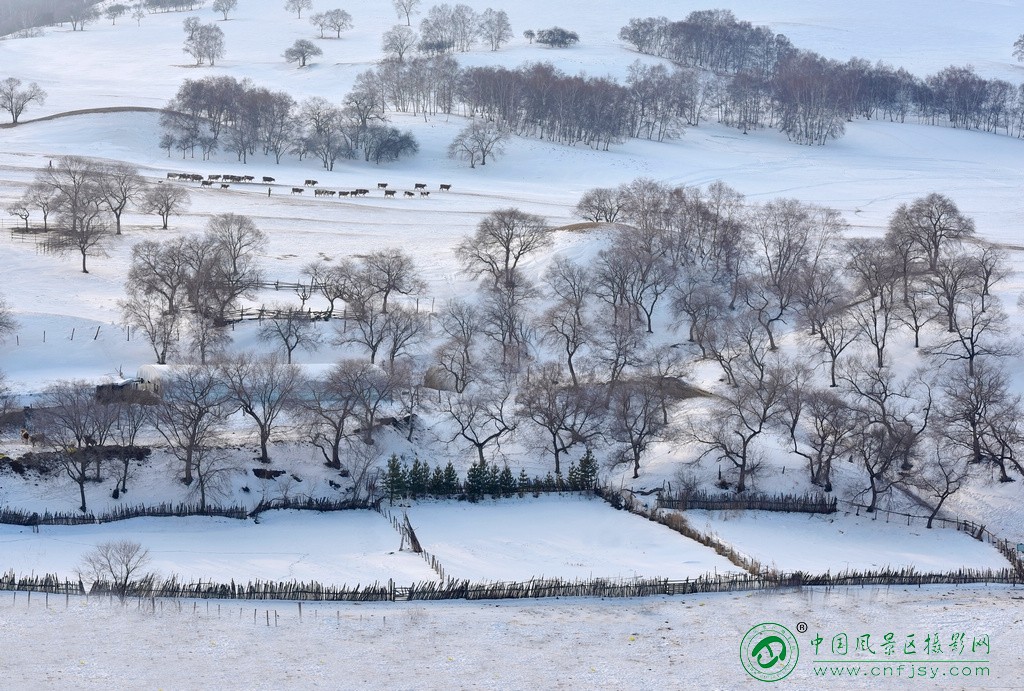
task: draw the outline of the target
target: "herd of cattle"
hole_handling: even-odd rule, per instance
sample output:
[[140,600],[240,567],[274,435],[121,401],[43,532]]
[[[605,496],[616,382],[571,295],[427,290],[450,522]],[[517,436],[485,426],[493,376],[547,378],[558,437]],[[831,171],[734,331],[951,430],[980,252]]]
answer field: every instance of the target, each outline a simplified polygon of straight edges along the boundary
[[[222,189],[228,189],[231,183],[248,183],[255,182],[256,177],[249,175],[242,176],[234,175],[220,175],[212,174],[205,177],[197,174],[168,172],[167,179],[184,181],[199,182],[202,187],[213,187],[216,183]],[[350,190],[331,190],[320,188],[314,190],[314,196],[343,197],[357,197],[369,194],[370,189],[358,188]],[[406,190],[402,192],[404,197],[414,197],[417,193],[422,197],[428,197],[430,193],[425,183],[414,183],[414,191]],[[315,188],[320,183],[314,179],[306,179],[303,187],[291,187],[291,194],[303,194],[306,188]],[[395,197],[398,190],[389,189],[389,183],[377,183],[377,189],[382,190],[385,198]],[[276,182],[275,178],[267,176],[262,176],[262,184],[272,184]],[[439,184],[439,191],[448,191],[452,188],[451,184]]]

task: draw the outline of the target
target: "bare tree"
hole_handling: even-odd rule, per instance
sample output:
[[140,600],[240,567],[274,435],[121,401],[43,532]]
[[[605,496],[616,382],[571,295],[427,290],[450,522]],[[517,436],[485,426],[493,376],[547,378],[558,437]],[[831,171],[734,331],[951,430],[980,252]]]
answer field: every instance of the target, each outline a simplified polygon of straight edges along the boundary
[[104,16],[112,21],[112,26],[116,24],[116,19],[126,14],[129,10],[128,6],[121,3],[116,3],[109,6],[104,10]]
[[502,439],[509,436],[516,430],[518,423],[514,408],[513,388],[507,382],[489,383],[481,382],[472,389],[458,395],[448,394],[440,407],[454,425],[455,431],[449,442],[461,439],[469,443],[477,451],[478,461],[481,465],[486,464],[485,451],[493,445],[499,451]]
[[292,46],[285,50],[283,56],[288,63],[299,62],[301,67],[305,67],[310,58],[319,56],[324,53],[320,48],[310,41],[306,39],[297,39]]
[[333,366],[323,377],[306,379],[300,382],[297,388],[297,395],[292,398],[292,414],[298,418],[308,438],[321,451],[327,466],[341,470],[341,444],[351,431],[345,427],[356,415],[361,396],[352,386],[361,383],[368,365],[362,361],[343,359]]
[[607,373],[605,380],[610,388],[614,389],[627,370],[638,367],[644,362],[646,343],[643,332],[637,321],[626,315],[611,319],[603,318],[598,320],[593,333],[593,356],[595,361],[606,369]]
[[[43,393],[35,418],[35,422],[47,445],[53,450],[57,462],[66,475],[78,485],[81,503],[79,509],[83,512],[87,510],[85,487],[87,481],[100,479],[100,465],[102,456],[95,447],[104,444],[115,421],[111,410],[97,401],[95,395],[95,387],[84,381],[62,381],[48,386]],[[90,478],[88,471],[95,463],[96,475]]]
[[[794,453],[807,460],[810,482],[828,492],[832,491],[832,470],[834,462],[850,453],[856,426],[854,412],[840,395],[828,389],[805,387],[800,391],[794,391],[791,385],[787,395],[786,409],[787,416],[792,423],[789,428]],[[799,414],[793,415],[794,397],[799,397]]]
[[354,298],[348,305],[350,319],[353,323],[350,327],[348,323],[349,319],[343,320],[341,324],[336,326],[335,344],[342,344],[351,343],[363,346],[368,351],[370,363],[375,363],[379,351],[387,335],[386,326],[387,315],[383,312],[380,301],[374,296],[363,295]]
[[464,239],[455,249],[467,272],[477,276],[485,274],[492,276],[496,285],[516,268],[520,260],[528,254],[549,247],[553,241],[550,229],[543,218],[511,207],[494,211],[481,221],[473,235]]
[[561,456],[577,445],[589,446],[601,433],[604,420],[604,398],[597,386],[578,386],[567,382],[561,367],[553,363],[547,363],[538,370],[533,372],[525,385],[520,387],[516,400],[518,418],[529,420],[547,436],[546,448],[554,454],[554,471],[557,476],[561,473]]
[[928,428],[934,406],[933,384],[919,369],[900,381],[890,367],[876,367],[864,360],[853,358],[841,369],[841,376],[848,388],[848,403],[855,414],[856,422],[852,450],[868,478],[869,512],[874,512],[880,497],[887,493],[898,479],[898,473],[911,470],[920,440]]
[[82,555],[78,575],[96,581],[109,583],[121,602],[125,601],[133,584],[145,577],[144,571],[150,563],[149,552],[139,543],[125,539],[103,542]]
[[372,252],[365,256],[362,263],[363,269],[359,279],[382,299],[382,312],[388,313],[388,301],[392,294],[410,295],[422,292],[426,287],[412,257],[399,248],[388,248]]
[[12,116],[12,124],[17,125],[22,112],[29,104],[33,102],[43,105],[47,96],[46,92],[40,88],[38,84],[33,82],[23,89],[21,80],[13,77],[9,77],[0,82],[0,107]]
[[382,37],[382,49],[384,53],[392,57],[400,62],[404,60],[404,56],[417,46],[419,38],[415,31],[408,27],[399,25],[392,28],[385,32]]
[[353,24],[351,15],[346,11],[339,9],[333,9],[324,13],[326,26],[336,32],[336,38],[340,38],[340,33],[344,30],[352,28]]
[[257,427],[260,446],[260,461],[266,463],[270,462],[267,445],[279,416],[288,408],[299,384],[299,370],[294,365],[282,363],[275,354],[263,356],[242,352],[219,363],[218,371],[233,400],[244,414],[253,420]]
[[185,188],[167,184],[151,185],[145,192],[142,203],[142,207],[145,212],[155,214],[160,217],[162,224],[161,229],[168,229],[169,216],[179,214],[186,210],[190,204],[190,196]]
[[213,11],[222,13],[225,22],[228,18],[228,14],[237,8],[238,0],[214,0],[212,7]]
[[981,296],[971,294],[958,301],[954,314],[953,331],[948,338],[926,349],[927,354],[944,357],[948,360],[959,360],[967,362],[968,373],[973,374],[976,362],[983,357],[1001,357],[1013,354],[1017,350],[1003,339],[1006,329],[1007,315],[998,303],[990,304],[987,309],[983,309]]
[[438,316],[437,322],[442,332],[447,336],[447,340],[437,349],[437,360],[442,369],[453,378],[455,391],[461,394],[471,380],[476,356],[475,349],[484,328],[484,318],[477,306],[462,300],[452,299],[447,302]]
[[905,480],[906,484],[925,495],[925,499],[935,503],[928,517],[926,528],[931,529],[934,521],[946,501],[964,486],[970,475],[971,468],[968,457],[952,448],[941,438],[933,437],[926,446],[926,451],[918,465]]
[[539,292],[520,270],[513,270],[495,285],[484,288],[482,300],[483,333],[493,340],[499,350],[501,366],[517,369],[528,355],[535,338],[532,325],[531,305],[539,295]]
[[784,363],[745,361],[734,372],[736,386],[726,389],[713,406],[712,411],[706,422],[694,431],[694,439],[705,448],[702,458],[710,455],[733,466],[737,472],[736,492],[746,491],[748,476],[759,464],[754,442],[771,426],[783,410],[786,392],[792,378],[792,371]]
[[625,200],[621,191],[613,188],[595,188],[589,190],[582,196],[574,209],[574,215],[588,221],[614,223],[622,212]]
[[178,342],[180,338],[181,312],[168,310],[165,303],[158,295],[141,292],[131,295],[119,304],[124,324],[141,329],[154,352],[157,364],[166,364],[168,357],[176,354]]
[[307,312],[301,309],[275,304],[270,306],[270,310],[275,313],[273,317],[268,317],[263,320],[259,332],[259,340],[275,342],[284,350],[287,364],[292,364],[293,353],[297,348],[314,352],[322,341],[321,335]]
[[458,133],[449,146],[448,151],[449,158],[468,161],[472,169],[478,161],[485,166],[488,156],[494,157],[504,153],[504,144],[509,138],[508,134],[500,129],[494,121],[488,121],[474,120]]
[[113,406],[116,420],[111,431],[111,437],[118,446],[121,463],[121,471],[117,490],[120,495],[127,491],[127,483],[130,472],[130,465],[134,457],[135,446],[138,435],[150,425],[149,407],[157,403],[155,397],[148,392],[136,390],[123,391],[119,400],[106,404]]
[[410,350],[425,339],[429,333],[427,316],[411,309],[398,306],[393,308],[386,316],[384,323],[384,338],[383,345],[389,368],[394,371],[396,365],[396,361],[400,356],[408,355]]
[[612,441],[622,444],[624,448],[619,460],[632,462],[634,479],[638,478],[641,458],[651,444],[660,439],[666,427],[661,416],[662,400],[661,393],[654,381],[647,377],[642,377],[637,379],[623,382],[613,390],[608,406],[608,436]]
[[8,214],[21,219],[24,224],[25,231],[29,229],[29,219],[31,215],[31,211],[26,205],[19,201],[12,204],[6,207]]
[[422,0],[392,0],[392,3],[399,18],[404,16],[407,21],[407,26],[411,26],[411,15],[417,12]]
[[963,215],[953,201],[943,195],[932,193],[909,204],[904,204],[897,208],[890,219],[888,234],[905,237],[923,252],[930,270],[935,271],[942,249],[951,245],[956,246],[964,239],[975,235],[975,226],[973,220]]
[[228,311],[234,308],[240,298],[250,296],[263,279],[257,254],[263,251],[267,242],[267,235],[258,228],[250,217],[228,213],[215,215],[208,221],[202,241],[196,246],[191,254],[193,279],[189,287],[190,301],[199,312],[214,319],[217,324],[226,324]]
[[214,24],[200,24],[197,22],[185,24],[186,39],[182,51],[193,57],[199,66],[208,61],[211,66],[215,66],[217,59],[225,57],[225,52],[224,32]]
[[4,342],[17,328],[17,323],[13,315],[12,310],[3,295],[0,295],[0,343]]
[[159,297],[164,311],[174,313],[181,311],[187,299],[187,288],[190,279],[189,275],[190,263],[188,259],[191,244],[189,239],[180,237],[164,241],[145,240],[137,243],[132,247],[132,256],[125,287],[128,297]]
[[513,32],[506,12],[502,10],[495,10],[488,8],[481,13],[479,30],[482,37],[490,46],[492,51],[497,51],[512,38]]
[[24,195],[22,203],[29,208],[38,208],[42,214],[44,230],[49,230],[48,220],[51,213],[55,213],[58,208],[60,199],[59,193],[50,185],[43,180],[37,179],[28,189]]
[[128,164],[118,163],[100,167],[98,171],[99,175],[99,187],[103,203],[115,217],[116,235],[121,235],[121,216],[128,205],[136,201],[143,191],[145,186],[137,168]]
[[229,452],[215,446],[201,446],[196,449],[192,460],[195,478],[195,482],[189,485],[189,497],[198,501],[200,510],[206,509],[208,499],[218,499],[228,496],[231,488],[231,476],[239,473],[240,469],[237,459]]
[[295,11],[297,14],[297,18],[301,19],[301,13],[303,9],[312,9],[312,0],[286,0],[285,9],[290,12]]
[[170,452],[182,463],[183,471],[182,483],[189,485],[193,482],[196,465],[204,461],[211,448],[216,444],[227,418],[233,409],[231,396],[214,369],[208,366],[186,366],[174,369],[162,384],[161,402],[152,409],[153,423],[157,430],[166,441]]
[[753,237],[757,248],[756,276],[748,284],[745,298],[748,305],[755,311],[768,334],[772,350],[776,348],[773,325],[783,320],[787,312],[798,297],[801,279],[806,272],[824,261],[827,251],[845,229],[845,224],[836,210],[802,204],[794,200],[777,200],[768,203],[754,213],[751,225]]

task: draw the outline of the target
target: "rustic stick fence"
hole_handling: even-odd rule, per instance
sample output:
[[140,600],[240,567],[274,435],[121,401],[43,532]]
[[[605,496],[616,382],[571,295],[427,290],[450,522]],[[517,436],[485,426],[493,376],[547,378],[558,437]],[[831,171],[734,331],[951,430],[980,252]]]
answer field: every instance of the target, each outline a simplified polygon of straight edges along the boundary
[[715,495],[700,491],[681,491],[671,495],[660,493],[657,499],[657,507],[661,509],[686,510],[756,510],[780,512],[815,513],[830,514],[837,512],[837,499],[823,494],[806,494],[802,495],[782,494],[773,495],[745,493],[741,495],[725,496]]
[[[426,581],[398,587],[393,581],[351,587],[327,585],[312,581],[264,581],[219,583],[208,581],[185,583],[173,577],[163,580],[149,578],[129,584],[123,595],[129,598],[171,598],[256,600],[394,602],[409,601],[533,599],[579,597],[626,598],[785,589],[805,587],[843,587],[993,584],[1016,586],[1024,585],[1024,580],[1014,569],[992,570],[961,570],[937,573],[920,573],[912,568],[870,571],[812,574],[804,573],[707,575],[689,579],[592,579],[586,580],[534,579],[524,582],[494,582],[474,583],[467,580]],[[87,591],[80,583],[61,581],[54,576],[20,579],[10,572],[0,578],[0,589],[96,596],[122,596],[122,589],[116,584],[97,580]]]

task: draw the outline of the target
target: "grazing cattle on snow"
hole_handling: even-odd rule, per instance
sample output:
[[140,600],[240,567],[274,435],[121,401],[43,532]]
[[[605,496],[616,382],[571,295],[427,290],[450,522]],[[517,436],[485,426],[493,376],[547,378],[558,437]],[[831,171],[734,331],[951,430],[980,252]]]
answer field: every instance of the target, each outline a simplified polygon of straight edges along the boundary
[[213,182],[209,180],[201,180],[200,183],[202,187],[212,187]]
[[345,197],[349,196],[350,192],[348,191],[339,191],[338,194],[343,197]]
[[413,191],[404,191],[404,196],[407,197],[411,197],[415,196]]
[[248,175],[244,175],[246,176],[242,176],[242,181],[247,182],[251,182],[254,180],[254,176]]
[[266,176],[262,176],[262,182],[265,183],[271,183],[275,182],[275,178]]
[[300,187],[295,187],[291,188],[291,193],[294,194],[302,194],[304,191],[304,189]]
[[318,182],[317,180],[310,179],[306,179],[304,183],[305,186],[315,186],[319,183]]
[[170,172],[166,174],[167,179],[177,179],[179,174]]
[[387,198],[388,197],[394,197],[397,191],[393,190],[385,190],[383,195]]
[[430,191],[425,190],[421,190],[423,191],[420,191],[420,196],[423,197],[427,197],[430,195]]
[[449,191],[451,188],[451,184],[440,184],[438,188],[442,191]]
[[384,182],[385,183],[377,183],[378,190],[379,189],[385,189],[388,187],[388,183]]
[[210,174],[207,179],[211,181],[216,181],[221,179],[221,175],[218,175]]
[[221,183],[220,186],[221,189],[227,189],[231,186],[230,185],[225,183]]
[[415,183],[414,185],[414,189],[417,190],[421,190],[426,188],[426,184],[424,183]]
[[368,194],[370,190],[363,188],[356,188],[358,189],[354,190],[353,195],[358,196],[364,196]]

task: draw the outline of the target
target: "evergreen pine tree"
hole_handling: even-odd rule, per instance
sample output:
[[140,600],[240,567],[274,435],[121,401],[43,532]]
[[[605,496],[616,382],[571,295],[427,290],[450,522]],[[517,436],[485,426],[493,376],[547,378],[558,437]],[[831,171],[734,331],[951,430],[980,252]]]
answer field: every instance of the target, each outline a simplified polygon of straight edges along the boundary
[[440,466],[436,465],[431,476],[430,485],[430,494],[436,497],[448,496],[449,492],[446,492],[444,472]]
[[404,496],[408,487],[408,471],[406,465],[394,453],[388,461],[387,471],[384,480],[385,491],[387,492],[390,502],[393,503],[396,498],[400,498]]
[[555,478],[549,470],[544,480],[544,490],[549,492],[555,490],[556,486]]
[[494,464],[489,466],[487,477],[487,492],[494,498],[498,498],[501,494],[501,485],[500,481],[501,477],[501,470]]
[[517,488],[517,484],[516,480],[507,464],[505,464],[501,472],[499,483],[502,497],[511,497]]
[[518,480],[518,497],[523,498],[526,490],[530,487],[530,481],[525,469],[521,469]]
[[598,466],[591,450],[587,449],[580,461],[579,466],[579,476],[581,489],[586,490],[590,490],[595,488],[597,484],[597,478]]
[[413,498],[426,494],[428,489],[430,474],[430,467],[425,463],[423,463],[416,457],[409,472],[408,479],[409,484],[408,489]]
[[472,464],[468,470],[466,478],[465,489],[469,501],[476,502],[486,493],[488,482],[488,469],[485,461]]
[[458,475],[451,461],[449,461],[444,470],[444,492],[446,496],[453,496],[459,492],[461,483]]
[[579,471],[575,463],[571,463],[567,475],[568,489],[572,491],[577,491],[582,489],[581,484]]

